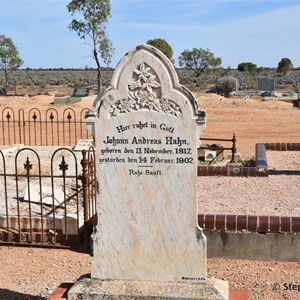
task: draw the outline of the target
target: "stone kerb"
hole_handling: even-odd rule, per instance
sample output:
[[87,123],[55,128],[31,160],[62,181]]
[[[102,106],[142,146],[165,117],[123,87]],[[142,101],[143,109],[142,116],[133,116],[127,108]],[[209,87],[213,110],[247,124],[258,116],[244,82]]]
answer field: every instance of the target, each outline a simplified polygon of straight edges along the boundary
[[[118,65],[112,78],[111,84],[101,99],[96,103],[88,121],[94,133],[96,149],[96,176],[98,183],[97,199],[98,223],[93,235],[93,255],[91,265],[92,280],[111,280],[168,282],[194,284],[201,290],[208,284],[207,269],[206,239],[197,221],[196,193],[197,169],[197,150],[201,133],[205,126],[205,112],[198,109],[198,102],[186,88],[180,85],[175,69],[168,59],[158,50],[148,45],[141,45],[126,54]],[[210,299],[228,299],[228,285],[222,294],[217,287],[211,289],[216,297]]]

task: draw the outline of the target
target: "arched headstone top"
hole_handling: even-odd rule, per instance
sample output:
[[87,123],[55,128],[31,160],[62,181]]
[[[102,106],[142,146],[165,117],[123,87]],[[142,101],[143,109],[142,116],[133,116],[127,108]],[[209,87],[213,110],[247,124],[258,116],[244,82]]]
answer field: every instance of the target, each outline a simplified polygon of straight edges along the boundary
[[197,101],[189,90],[180,84],[174,67],[164,54],[149,45],[141,45],[130,51],[122,58],[115,71],[109,87],[101,99],[93,119],[88,121],[94,129],[96,167],[98,218],[99,222],[94,237],[94,256],[92,266],[92,278],[113,279],[180,281],[184,280],[202,282],[206,281],[206,240],[197,222],[197,170],[198,166],[197,149],[202,131],[201,116]]
[[107,115],[110,119],[119,115],[137,111],[146,111],[155,112],[168,115],[177,118],[190,119],[194,119],[199,125],[205,125],[205,112],[199,110],[198,101],[189,90],[180,84],[175,68],[168,58],[159,50],[147,44],[143,44],[134,48],[122,58],[116,68],[109,87],[96,105],[96,109],[95,113],[98,118],[100,115],[100,110],[106,110]]

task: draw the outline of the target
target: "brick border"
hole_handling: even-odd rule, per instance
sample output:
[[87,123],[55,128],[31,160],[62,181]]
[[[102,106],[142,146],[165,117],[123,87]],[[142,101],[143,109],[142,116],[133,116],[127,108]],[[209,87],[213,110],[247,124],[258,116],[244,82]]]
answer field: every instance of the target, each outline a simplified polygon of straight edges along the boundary
[[59,287],[57,287],[55,291],[47,297],[47,300],[67,300],[67,294],[69,290],[74,284],[75,283],[65,282],[63,283],[61,283]]
[[256,160],[255,167],[250,167],[228,166],[198,166],[198,176],[227,176],[250,177],[267,177],[269,174],[266,155],[266,150],[275,151],[300,151],[300,143],[256,143]]
[[266,150],[277,151],[300,151],[300,143],[264,143]]
[[249,167],[229,166],[198,166],[198,176],[227,176],[248,177],[267,177],[268,175],[268,169],[266,168]]
[[198,225],[205,230],[214,231],[248,232],[269,233],[296,233],[300,234],[300,217],[271,216],[242,215],[233,215],[211,214],[198,214]]

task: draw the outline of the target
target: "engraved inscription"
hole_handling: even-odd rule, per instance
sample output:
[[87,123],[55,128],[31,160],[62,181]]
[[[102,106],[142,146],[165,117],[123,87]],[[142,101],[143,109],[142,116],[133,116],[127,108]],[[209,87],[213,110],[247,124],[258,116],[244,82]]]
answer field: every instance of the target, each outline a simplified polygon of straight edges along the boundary
[[[103,141],[102,140],[104,147],[100,150],[101,156],[99,160],[99,164],[128,164],[128,174],[133,177],[154,176],[163,176],[164,172],[162,171],[175,164],[191,164],[195,163],[194,155],[191,147],[189,147],[189,143],[186,138],[182,138],[176,134],[175,126],[171,126],[166,123],[160,123],[160,124],[138,121],[137,123],[131,124],[121,124],[115,127],[115,135],[107,135]],[[141,137],[138,133],[147,129],[153,130],[153,137],[160,131],[166,135],[159,138],[150,137],[152,138]],[[130,138],[118,137],[128,131],[133,131]]]

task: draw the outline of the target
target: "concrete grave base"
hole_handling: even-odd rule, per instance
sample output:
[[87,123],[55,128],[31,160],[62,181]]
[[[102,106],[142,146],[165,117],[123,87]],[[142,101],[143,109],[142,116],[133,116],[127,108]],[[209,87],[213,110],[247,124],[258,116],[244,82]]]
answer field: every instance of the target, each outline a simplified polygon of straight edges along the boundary
[[70,105],[75,103],[82,102],[86,101],[93,100],[98,96],[96,95],[87,96],[79,97],[74,97],[67,95],[69,96],[59,97],[54,98],[54,105]]
[[[251,232],[237,233],[239,232],[207,231],[205,232],[208,242],[208,246],[207,253],[209,258],[217,258],[244,259],[268,261],[292,261],[299,262],[300,242],[300,235],[296,233],[269,233],[263,234]],[[284,244],[284,252],[282,249]]]
[[88,300],[96,300],[109,299],[113,300],[160,299],[166,300],[185,299],[210,300],[228,299],[229,295],[228,282],[214,278],[210,278],[204,283],[176,282],[140,281],[118,280],[105,280],[92,278],[84,278],[76,283],[68,292],[68,300],[79,300],[83,299]]
[[93,147],[93,140],[91,139],[81,139],[77,142],[76,146],[73,149],[73,151],[80,151],[84,150],[88,151],[89,150],[92,145]]

